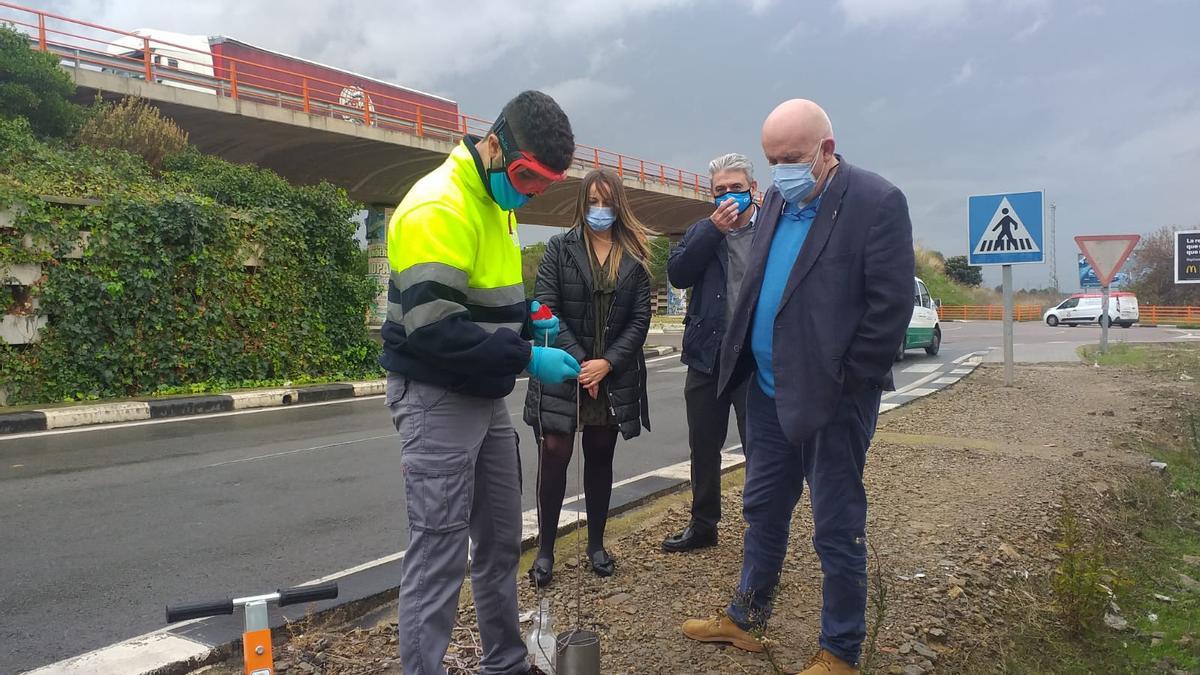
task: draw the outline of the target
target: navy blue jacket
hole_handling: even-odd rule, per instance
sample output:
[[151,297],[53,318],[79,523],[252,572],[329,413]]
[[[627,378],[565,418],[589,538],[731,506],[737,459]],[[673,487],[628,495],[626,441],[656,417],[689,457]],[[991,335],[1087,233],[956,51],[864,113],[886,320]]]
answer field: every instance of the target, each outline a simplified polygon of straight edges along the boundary
[[727,248],[721,245],[726,236],[707,217],[691,225],[679,244],[670,251],[667,266],[668,279],[675,288],[691,288],[684,324],[682,363],[707,375],[717,371],[719,351],[724,333],[727,309],[726,295],[727,283]]
[[[782,430],[792,443],[801,444],[831,420],[842,396],[868,388],[894,389],[891,368],[911,317],[914,264],[911,223],[904,193],[883,178],[843,161],[830,183],[786,284],[775,321],[773,362],[778,412]],[[726,392],[754,373],[755,363],[750,345],[750,329],[762,283],[767,258],[784,201],[774,187],[766,195],[759,215],[747,273],[740,292],[743,299],[729,323],[728,338],[722,348],[719,387]]]

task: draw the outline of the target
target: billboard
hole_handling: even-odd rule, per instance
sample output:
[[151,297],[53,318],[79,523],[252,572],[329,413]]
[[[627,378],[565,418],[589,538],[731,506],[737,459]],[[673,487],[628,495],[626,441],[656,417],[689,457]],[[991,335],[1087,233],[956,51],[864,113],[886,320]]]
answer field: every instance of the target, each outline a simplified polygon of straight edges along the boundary
[[1180,231],[1175,233],[1175,283],[1200,283],[1200,231]]

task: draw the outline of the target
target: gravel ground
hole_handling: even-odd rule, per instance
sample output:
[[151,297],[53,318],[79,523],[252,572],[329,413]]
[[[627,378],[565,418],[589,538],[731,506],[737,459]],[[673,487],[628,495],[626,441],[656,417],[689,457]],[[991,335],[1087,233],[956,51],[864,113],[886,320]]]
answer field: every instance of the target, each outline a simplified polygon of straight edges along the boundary
[[[909,675],[974,670],[998,657],[999,641],[1016,606],[1041,601],[1024,589],[1053,572],[1055,527],[1064,496],[1086,517],[1099,517],[1126,477],[1147,464],[1138,440],[1158,433],[1181,397],[1193,395],[1193,387],[1173,380],[1075,365],[1019,367],[1017,387],[1001,387],[1001,369],[984,367],[958,384],[883,416],[868,460],[867,481],[871,504],[868,532],[873,549],[871,622],[879,625],[874,672]],[[661,553],[661,539],[687,522],[686,499],[670,499],[620,520],[610,530],[609,549],[618,562],[618,574],[607,580],[584,574],[577,608],[574,545],[559,541],[556,581],[546,590],[559,631],[577,623],[601,633],[604,673],[772,673],[774,667],[767,657],[685,640],[678,627],[685,618],[710,616],[727,603],[741,564],[740,474],[730,474],[720,546],[684,556]],[[810,542],[811,515],[806,499],[797,510],[776,611],[767,634],[775,664],[788,672],[800,669],[816,649],[820,607],[820,568]],[[351,632],[316,630],[300,635],[278,650],[281,673],[317,672],[348,675],[400,672],[395,657],[395,620]],[[455,672],[473,672],[479,653],[470,602],[467,596],[449,664]],[[534,608],[538,598],[530,588],[522,588],[522,607]]]

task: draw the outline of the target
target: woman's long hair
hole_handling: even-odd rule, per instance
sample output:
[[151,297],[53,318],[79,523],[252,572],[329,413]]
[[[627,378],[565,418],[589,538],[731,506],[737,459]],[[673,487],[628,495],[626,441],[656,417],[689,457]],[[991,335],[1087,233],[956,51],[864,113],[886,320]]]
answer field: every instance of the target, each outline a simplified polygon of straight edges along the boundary
[[612,262],[609,268],[610,279],[616,280],[622,256],[630,254],[640,265],[648,269],[649,252],[648,239],[650,232],[636,217],[630,208],[623,184],[616,174],[606,169],[595,169],[587,173],[582,180],[574,218],[575,226],[581,228],[590,248],[593,234],[584,217],[587,209],[591,189],[594,185],[614,211],[616,219],[611,229],[613,245],[610,255]]

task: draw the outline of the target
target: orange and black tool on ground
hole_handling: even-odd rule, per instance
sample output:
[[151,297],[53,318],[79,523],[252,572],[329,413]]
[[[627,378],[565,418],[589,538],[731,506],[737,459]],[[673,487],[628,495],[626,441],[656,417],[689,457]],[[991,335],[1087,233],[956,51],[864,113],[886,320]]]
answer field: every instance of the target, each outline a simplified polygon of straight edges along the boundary
[[244,612],[243,652],[246,675],[274,675],[271,633],[269,625],[268,606],[275,602],[279,607],[338,598],[338,587],[336,582],[321,583],[279,590],[275,593],[239,598],[229,598],[213,601],[172,605],[166,606],[166,622],[170,624],[191,619],[233,614],[237,607],[242,607]]

